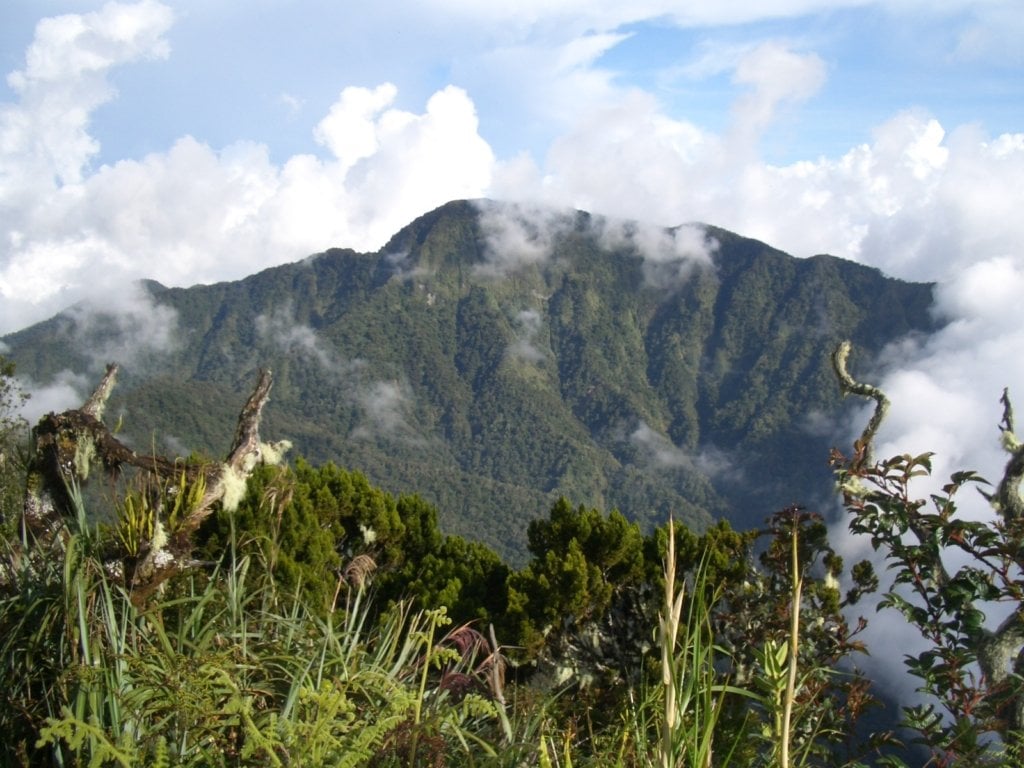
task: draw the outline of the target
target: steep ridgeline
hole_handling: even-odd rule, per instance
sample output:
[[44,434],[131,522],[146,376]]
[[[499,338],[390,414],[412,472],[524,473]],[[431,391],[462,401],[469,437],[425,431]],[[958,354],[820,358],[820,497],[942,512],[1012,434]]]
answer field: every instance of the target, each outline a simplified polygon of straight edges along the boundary
[[122,316],[83,306],[4,339],[21,372],[42,382],[66,369],[89,375],[104,358],[120,358],[124,372],[119,394],[126,434],[140,447],[197,447],[217,454],[242,392],[262,365],[273,369],[276,383],[264,420],[268,437],[292,439],[300,455],[361,470],[374,482],[394,492],[416,492],[435,503],[446,530],[484,541],[515,562],[524,556],[526,522],[545,513],[558,496],[651,523],[673,513],[694,527],[724,515],[743,527],[759,525],[770,512],[794,502],[812,505],[828,492],[827,450],[843,438],[842,405],[827,359],[838,339],[850,338],[865,361],[905,333],[930,331],[931,286],[886,279],[880,272],[829,256],[799,259],[724,230],[693,226],[664,230],[572,212],[533,210],[490,202],[454,202],[420,217],[374,255],[336,249],[238,281],[179,290],[146,284],[150,304]]

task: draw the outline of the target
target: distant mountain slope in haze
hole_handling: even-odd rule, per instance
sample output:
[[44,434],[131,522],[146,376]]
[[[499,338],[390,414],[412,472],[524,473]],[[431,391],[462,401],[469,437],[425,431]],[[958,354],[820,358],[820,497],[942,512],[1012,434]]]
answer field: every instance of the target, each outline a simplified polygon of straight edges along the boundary
[[835,343],[848,337],[866,358],[906,333],[931,331],[932,286],[891,280],[875,270],[826,255],[799,260],[759,242],[713,227],[654,228],[570,211],[530,210],[497,202],[452,202],[412,222],[376,254],[336,249],[233,282],[177,290],[147,283],[148,298],[119,316],[84,306],[4,339],[20,371],[42,382],[66,369],[96,377],[97,362],[121,352],[124,375],[110,407],[124,411],[126,433],[141,447],[200,448],[218,453],[259,367],[271,367],[276,379],[264,434],[294,440],[297,454],[362,470],[374,482],[395,492],[417,492],[437,504],[447,530],[485,541],[516,562],[524,556],[527,520],[545,514],[556,497],[622,512],[646,524],[673,514],[698,527],[724,515],[743,526],[758,525],[776,508],[795,502],[812,504],[828,491],[827,452],[838,436],[822,428],[837,420],[843,409],[828,361]]

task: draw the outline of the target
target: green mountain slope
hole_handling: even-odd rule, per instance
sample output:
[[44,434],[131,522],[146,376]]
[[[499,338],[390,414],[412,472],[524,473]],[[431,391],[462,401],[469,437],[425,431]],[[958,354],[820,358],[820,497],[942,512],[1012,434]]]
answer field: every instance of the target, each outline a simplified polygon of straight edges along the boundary
[[[819,428],[842,412],[827,356],[838,340],[849,337],[866,357],[909,332],[930,330],[931,286],[886,279],[880,272],[827,256],[798,260],[759,242],[713,227],[658,230],[574,212],[530,211],[495,202],[450,203],[414,221],[375,255],[333,249],[300,262],[267,270],[237,282],[180,289],[145,285],[156,307],[129,324],[94,308],[80,308],[3,339],[20,371],[41,382],[63,370],[95,372],[99,352],[129,351],[113,407],[124,411],[126,433],[139,447],[198,447],[215,453],[259,367],[271,367],[276,379],[264,434],[293,440],[299,454],[360,469],[374,482],[394,492],[415,491],[437,504],[445,529],[484,541],[516,562],[524,553],[526,521],[544,514],[559,495],[647,522],[664,519],[670,511],[696,528],[724,515],[745,526],[759,524],[774,509],[793,502],[813,503],[827,488],[827,450],[839,438]],[[143,345],[154,322],[170,330],[155,348]]]

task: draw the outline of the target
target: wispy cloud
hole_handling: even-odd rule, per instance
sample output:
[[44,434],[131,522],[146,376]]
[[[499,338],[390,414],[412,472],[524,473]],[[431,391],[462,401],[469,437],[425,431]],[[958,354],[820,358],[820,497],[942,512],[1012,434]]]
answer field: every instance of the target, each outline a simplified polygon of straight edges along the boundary
[[574,223],[574,213],[569,210],[554,209],[544,206],[515,203],[496,205],[484,202],[480,207],[480,225],[485,241],[485,262],[476,266],[476,273],[489,277],[503,277],[524,266],[544,263],[552,257],[556,239],[572,230]]
[[36,424],[42,416],[52,412],[59,413],[69,409],[81,407],[96,382],[85,374],[62,370],[47,384],[40,384],[27,377],[18,377],[18,386],[30,395],[20,410],[21,415],[32,425]]
[[94,370],[102,369],[107,363],[114,362],[126,366],[143,367],[151,357],[161,358],[178,347],[180,340],[177,311],[171,307],[158,303],[141,283],[131,283],[111,292],[101,300],[88,298],[70,308],[62,315],[65,330],[69,335],[76,351],[90,359]]
[[636,428],[629,436],[629,442],[638,452],[642,462],[656,469],[681,469],[691,472],[698,472],[708,477],[720,479],[728,475],[734,476],[739,471],[723,451],[712,448],[705,448],[695,453],[679,448],[665,435],[655,430],[645,421],[640,419]]
[[414,444],[424,444],[424,439],[412,425],[412,411],[414,399],[409,389],[396,381],[376,381],[358,387],[355,393],[355,398],[362,411],[363,421],[352,431],[350,436],[355,439],[363,438],[374,439],[386,438]]
[[[537,204],[480,202],[481,228],[484,234],[484,263],[477,265],[475,273],[489,277],[503,277],[527,265],[544,265],[554,258],[558,241],[576,229],[578,222],[574,210]],[[704,226],[688,224],[669,228],[641,220],[631,220],[614,217],[596,216],[590,218],[582,233],[594,237],[602,248],[612,251],[627,251],[642,257],[644,275],[648,284],[658,287],[672,287],[686,278],[695,266],[708,265],[719,244],[707,234]]]
[[516,314],[515,321],[517,333],[517,339],[508,347],[508,355],[515,360],[519,360],[534,364],[542,363],[547,357],[547,353],[538,343],[538,337],[542,329],[543,319],[538,311],[530,309],[520,311]]
[[603,247],[614,250],[626,248],[635,250],[643,259],[643,271],[646,282],[654,287],[669,288],[676,286],[690,275],[694,269],[703,266],[710,266],[712,257],[719,245],[715,239],[708,236],[704,227],[697,225],[684,225],[670,229],[643,222],[630,221],[600,217],[593,224],[598,233],[599,241]]
[[296,322],[291,302],[270,312],[258,315],[255,319],[255,327],[259,337],[268,341],[282,350],[307,355],[327,371],[338,372],[342,367],[330,349],[322,343],[316,333],[310,326]]

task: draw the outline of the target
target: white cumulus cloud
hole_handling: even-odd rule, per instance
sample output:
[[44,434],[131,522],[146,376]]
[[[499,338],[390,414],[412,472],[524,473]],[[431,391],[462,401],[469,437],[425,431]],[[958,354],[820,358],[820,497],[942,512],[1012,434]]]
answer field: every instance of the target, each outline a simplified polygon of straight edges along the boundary
[[57,17],[40,22],[23,68],[8,77],[19,100],[0,107],[0,332],[8,332],[44,318],[98,290],[114,291],[143,276],[174,285],[233,279],[337,245],[373,250],[415,216],[454,198],[480,197],[489,185],[494,159],[489,145],[479,135],[475,107],[465,91],[451,85],[432,94],[421,114],[393,108],[397,88],[387,83],[374,89],[345,88],[312,133],[328,156],[296,155],[276,165],[265,145],[243,141],[218,149],[185,135],[166,150],[92,169],[90,162],[100,148],[88,131],[91,113],[115,94],[108,77],[112,68],[143,58],[166,56],[170,48],[163,36],[174,18],[167,6],[147,1],[132,5],[109,4],[97,13]]

